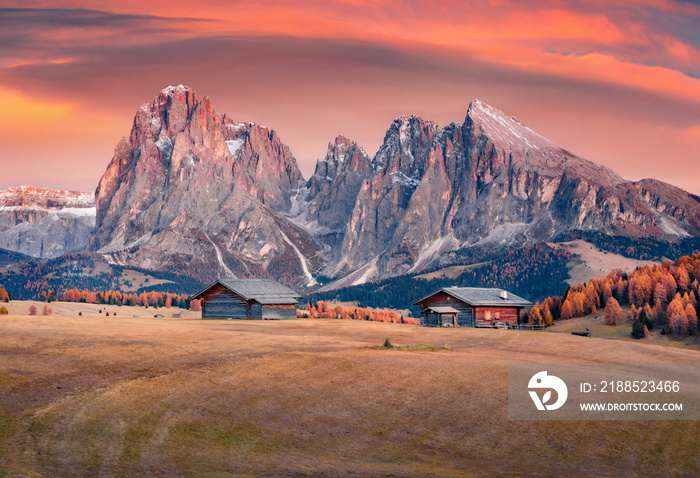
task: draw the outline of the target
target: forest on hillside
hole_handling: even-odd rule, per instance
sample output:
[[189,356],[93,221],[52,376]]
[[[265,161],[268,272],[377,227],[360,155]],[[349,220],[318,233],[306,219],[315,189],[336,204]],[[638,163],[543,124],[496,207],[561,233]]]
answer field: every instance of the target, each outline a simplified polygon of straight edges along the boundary
[[553,248],[544,243],[538,243],[532,246],[495,254],[476,251],[464,252],[453,265],[468,264],[475,262],[486,262],[485,264],[466,270],[454,279],[439,277],[432,279],[423,279],[416,276],[432,271],[436,268],[424,270],[417,273],[335,290],[310,294],[303,298],[303,303],[334,300],[345,302],[357,302],[358,307],[409,309],[412,316],[417,317],[421,314],[419,308],[411,304],[443,287],[453,286],[468,287],[499,287],[532,301],[541,300],[549,296],[558,295],[565,291],[567,286],[565,281],[568,277],[566,264],[570,261],[572,256],[569,252]]
[[121,288],[132,288],[133,284],[123,277],[123,272],[127,270],[137,272],[169,282],[157,285],[147,284],[137,289],[138,293],[145,292],[194,293],[204,287],[200,281],[184,275],[167,272],[153,271],[104,263],[88,254],[69,254],[47,261],[36,260],[0,270],[0,287],[5,288],[12,297],[18,299],[39,299],[42,292],[46,294],[51,290],[59,297],[68,289],[78,289],[86,291],[124,290]]
[[[698,334],[697,318],[700,313],[700,306],[698,302],[700,282],[700,252],[692,255],[684,256],[673,262],[665,261],[661,264],[638,266],[629,276],[620,270],[614,270],[603,279],[592,279],[587,283],[571,287],[561,296],[549,297],[531,309],[528,314],[529,322],[550,325],[554,321],[584,316],[605,309],[607,322],[615,324],[625,319],[632,321],[637,338],[642,338],[651,330],[658,330],[662,333],[682,337]],[[622,309],[625,306],[631,306],[626,318],[622,316]]]
[[573,231],[569,233],[557,236],[554,242],[564,242],[581,239],[592,244],[602,250],[615,253],[626,257],[646,261],[659,261],[677,258],[686,255],[691,255],[700,250],[700,237],[690,237],[682,238],[675,242],[662,241],[654,238],[615,236],[593,231]]

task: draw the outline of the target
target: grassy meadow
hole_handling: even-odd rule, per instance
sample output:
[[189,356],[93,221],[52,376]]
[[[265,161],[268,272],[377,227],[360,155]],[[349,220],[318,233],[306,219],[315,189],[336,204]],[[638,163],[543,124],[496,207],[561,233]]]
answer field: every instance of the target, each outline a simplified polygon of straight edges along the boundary
[[[507,366],[508,362],[700,362],[700,351],[644,343],[583,338],[564,333],[470,329],[429,329],[408,325],[334,320],[248,321],[201,321],[190,311],[181,318],[170,317],[180,309],[115,308],[117,317],[88,313],[85,304],[53,304],[54,316],[30,316],[20,313],[27,303],[14,302],[11,315],[0,316],[0,477],[135,476],[233,477],[238,476],[532,476],[699,476],[700,422],[538,422],[507,420]],[[403,350],[378,348],[387,337]]]

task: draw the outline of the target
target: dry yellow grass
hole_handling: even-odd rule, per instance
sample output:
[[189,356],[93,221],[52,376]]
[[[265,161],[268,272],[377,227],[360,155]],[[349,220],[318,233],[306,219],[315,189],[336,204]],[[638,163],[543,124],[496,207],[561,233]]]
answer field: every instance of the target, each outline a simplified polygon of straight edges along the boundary
[[[429,329],[406,325],[330,320],[259,321],[211,321],[147,317],[3,316],[0,325],[0,476],[568,476],[697,476],[699,472],[700,427],[697,422],[519,422],[507,420],[507,363],[512,362],[699,362],[700,352],[550,333],[468,329]],[[450,350],[422,351],[374,350],[388,335],[394,344],[449,346]]]
[[[146,286],[151,286],[172,283],[171,281],[156,278],[150,275],[137,271],[128,269],[123,271],[119,279],[120,280],[119,289],[124,292],[134,292],[140,288]],[[127,285],[127,282],[132,285]]]
[[[651,331],[650,335],[643,339],[635,339],[631,337],[632,325],[629,321],[615,326],[605,324],[604,312],[583,317],[559,321],[552,326],[546,329],[549,332],[558,332],[568,334],[574,331],[584,331],[587,327],[591,332],[593,337],[599,338],[620,340],[639,343],[690,349],[700,351],[700,340],[697,335],[685,338],[677,338],[670,335],[663,335],[658,328]],[[625,313],[630,309],[624,308]]]
[[117,317],[152,317],[157,314],[163,315],[169,317],[179,313],[182,317],[193,318],[201,318],[201,312],[194,312],[176,307],[166,308],[162,307],[157,309],[152,307],[147,308],[139,306],[121,306],[101,304],[76,303],[59,301],[48,303],[36,301],[12,301],[10,302],[1,304],[8,309],[8,315],[12,316],[17,315],[29,315],[29,310],[32,305],[36,306],[39,315],[41,315],[45,305],[52,309],[52,316],[64,316],[68,317],[77,316],[81,313],[86,317],[106,316],[107,311],[112,317],[115,312]]
[[559,243],[547,243],[552,247],[559,248],[579,255],[580,257],[570,261],[567,265],[570,277],[566,282],[570,285],[575,285],[579,283],[586,283],[592,278],[604,278],[608,273],[614,269],[620,269],[625,272],[630,273],[638,266],[646,264],[655,264],[651,261],[644,261],[627,258],[623,256],[609,252],[601,250],[589,243],[582,240],[576,240],[574,241]]
[[420,274],[415,277],[420,279],[429,280],[443,277],[450,279],[456,279],[460,275],[467,271],[490,263],[491,262],[480,262],[475,264],[452,266],[446,267],[430,273]]

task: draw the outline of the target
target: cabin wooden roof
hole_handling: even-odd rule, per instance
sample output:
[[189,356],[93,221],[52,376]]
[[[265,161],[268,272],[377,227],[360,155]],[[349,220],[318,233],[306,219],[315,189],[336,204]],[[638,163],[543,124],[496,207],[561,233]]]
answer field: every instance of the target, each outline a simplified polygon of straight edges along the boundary
[[533,303],[502,289],[496,288],[449,287],[445,287],[415,302],[414,305],[419,303],[440,292],[443,292],[456,298],[472,306],[495,307],[506,307],[510,306],[517,307],[528,307],[533,305]]
[[458,310],[452,307],[448,306],[435,306],[431,307],[428,307],[427,310],[430,310],[438,314],[458,314],[459,312]]
[[193,299],[198,298],[214,286],[219,284],[227,288],[247,300],[254,300],[259,303],[264,305],[273,304],[296,304],[301,295],[294,291],[271,279],[220,279],[195,295]]

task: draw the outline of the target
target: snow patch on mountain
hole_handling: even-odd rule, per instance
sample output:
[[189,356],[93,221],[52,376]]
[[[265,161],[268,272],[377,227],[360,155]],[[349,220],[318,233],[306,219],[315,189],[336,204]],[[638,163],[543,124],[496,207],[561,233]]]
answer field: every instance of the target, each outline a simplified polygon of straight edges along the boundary
[[403,153],[413,161],[414,159],[411,149],[410,121],[409,117],[401,117],[401,124],[399,130],[399,142]]
[[58,214],[85,217],[96,217],[96,207],[85,208],[69,207],[68,208],[64,208],[58,211]]
[[161,132],[155,144],[161,150],[164,156],[168,156],[171,154],[173,147],[173,143],[171,139],[162,131]]
[[307,279],[307,286],[311,287],[317,284],[317,281],[315,280],[310,272],[307,259],[301,252],[298,248],[280,228],[279,232],[282,238],[286,243],[290,245],[298,257],[303,271]]
[[489,105],[478,100],[474,100],[470,106],[470,115],[474,121],[479,123],[492,140],[518,147],[524,144],[529,148],[538,150],[548,148],[560,148],[555,143],[543,137],[524,125],[514,117],[509,117],[499,110]]
[[84,217],[96,217],[96,207],[78,208],[80,207],[72,207],[57,209],[52,209],[35,206],[24,207],[26,206],[0,206],[0,212],[38,212],[57,215],[64,215]]
[[403,173],[404,172],[393,172],[389,175],[391,178],[393,184],[397,182],[404,186],[412,188],[416,188],[420,183],[420,178],[414,177],[410,177]]
[[245,139],[246,138],[242,137],[234,140],[230,140],[226,141],[229,150],[231,155],[235,156],[238,151],[242,149],[245,144]]
[[161,94],[165,96],[171,96],[175,94],[176,93],[183,93],[187,92],[191,89],[190,88],[184,85],[180,84],[176,86],[171,85],[165,88],[161,91]]

